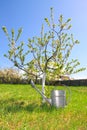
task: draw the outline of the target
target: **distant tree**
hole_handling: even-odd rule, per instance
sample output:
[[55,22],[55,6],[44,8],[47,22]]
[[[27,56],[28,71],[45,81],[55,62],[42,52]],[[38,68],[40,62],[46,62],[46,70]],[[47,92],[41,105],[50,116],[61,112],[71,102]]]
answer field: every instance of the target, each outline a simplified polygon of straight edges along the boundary
[[22,79],[22,76],[17,69],[9,68],[3,68],[5,69],[0,69],[0,83],[20,83]]
[[[42,91],[45,95],[45,84],[46,78],[50,79],[53,77],[55,80],[55,77],[59,77],[63,75],[69,75],[83,70],[86,68],[82,68],[78,69],[76,67],[80,64],[77,59],[71,59],[71,62],[69,58],[70,58],[71,51],[74,46],[80,42],[78,40],[74,40],[73,35],[69,35],[68,31],[71,27],[70,23],[71,19],[64,21],[63,17],[64,16],[60,15],[57,25],[54,21],[53,10],[51,7],[51,16],[49,21],[48,18],[45,18],[45,20],[48,26],[49,27],[47,32],[44,32],[44,25],[42,25],[41,32],[41,36],[39,37],[35,36],[37,37],[29,38],[28,41],[28,51],[25,52],[24,49],[24,42],[21,42],[19,46],[15,45],[18,40],[22,31],[22,27],[18,30],[18,34],[16,38],[14,38],[14,32],[13,28],[11,32],[12,33],[12,37],[10,38],[8,33],[6,27],[2,27],[3,30],[8,38],[9,42],[9,46],[10,48],[8,52],[8,55],[4,55],[13,62],[15,66],[25,71],[28,75],[32,75],[33,77],[38,76],[36,77],[42,76]],[[33,57],[26,61],[26,57],[31,57],[29,56]],[[32,71],[32,72],[30,71],[31,69]],[[32,56],[31,55],[32,54]]]

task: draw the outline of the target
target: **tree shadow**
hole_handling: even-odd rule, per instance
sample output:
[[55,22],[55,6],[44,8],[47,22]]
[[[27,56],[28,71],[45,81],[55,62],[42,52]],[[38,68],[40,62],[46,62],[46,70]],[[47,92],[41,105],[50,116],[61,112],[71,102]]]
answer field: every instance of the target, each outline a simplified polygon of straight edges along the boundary
[[28,102],[26,103],[25,99],[24,101],[20,100],[22,101],[18,100],[17,100],[13,98],[6,100],[0,100],[0,110],[3,110],[4,114],[10,113],[14,113],[22,111],[26,111],[30,113],[34,112],[38,113],[43,112],[49,112],[49,113],[55,110],[57,110],[57,108],[51,106],[46,103],[44,104],[38,104],[38,102]]

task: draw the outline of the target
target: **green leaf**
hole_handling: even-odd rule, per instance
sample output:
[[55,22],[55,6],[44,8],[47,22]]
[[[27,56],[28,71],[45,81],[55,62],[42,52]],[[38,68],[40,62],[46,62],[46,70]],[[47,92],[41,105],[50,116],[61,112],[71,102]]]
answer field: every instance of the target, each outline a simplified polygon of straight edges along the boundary
[[7,34],[8,34],[7,30],[5,26],[2,26],[3,31]]
[[60,23],[62,23],[63,19],[63,15],[60,15],[59,20]]
[[48,19],[49,18],[46,18],[44,19],[48,26],[50,27],[50,23]]
[[69,25],[67,29],[69,30],[72,26],[73,25]]
[[77,44],[79,44],[79,41],[77,40],[74,42]]
[[11,30],[12,35],[12,39],[14,39],[14,29]]
[[71,19],[70,17],[67,21],[67,23],[71,21]]
[[19,39],[22,32],[22,26],[20,29],[19,27],[18,34],[15,41],[17,42],[18,38]]

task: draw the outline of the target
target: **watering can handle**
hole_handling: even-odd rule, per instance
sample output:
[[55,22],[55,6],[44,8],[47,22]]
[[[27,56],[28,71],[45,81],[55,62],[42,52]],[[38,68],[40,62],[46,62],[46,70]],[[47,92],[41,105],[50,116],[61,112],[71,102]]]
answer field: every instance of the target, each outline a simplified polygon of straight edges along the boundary
[[68,86],[67,86],[63,84],[61,85],[65,86],[68,90],[69,95],[68,98],[66,102],[66,105],[69,104],[69,103],[71,99],[71,91]]

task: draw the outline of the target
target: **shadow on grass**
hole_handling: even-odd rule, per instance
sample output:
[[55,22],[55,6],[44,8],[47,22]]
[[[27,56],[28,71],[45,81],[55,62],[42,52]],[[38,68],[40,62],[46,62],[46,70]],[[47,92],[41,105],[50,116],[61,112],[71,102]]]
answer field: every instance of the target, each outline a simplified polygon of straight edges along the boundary
[[18,100],[12,98],[12,99],[5,100],[1,100],[0,103],[0,111],[3,111],[5,114],[10,113],[14,113],[22,111],[26,111],[30,113],[35,112],[39,113],[40,112],[49,112],[49,113],[55,110],[57,110],[57,108],[51,106],[46,103],[45,104],[41,104],[39,105],[38,103],[34,102],[29,102],[31,103],[27,102],[27,103],[24,101],[18,101],[20,100],[16,101]]

